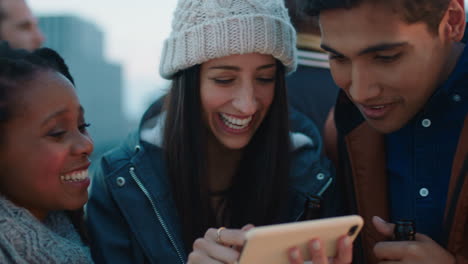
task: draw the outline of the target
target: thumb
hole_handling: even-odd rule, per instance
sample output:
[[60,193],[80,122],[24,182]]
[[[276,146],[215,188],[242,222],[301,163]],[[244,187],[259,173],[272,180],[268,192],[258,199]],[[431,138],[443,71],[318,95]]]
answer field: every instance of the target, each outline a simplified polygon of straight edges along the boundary
[[389,223],[377,216],[372,217],[372,221],[377,231],[385,236],[392,238],[394,233],[395,224]]
[[415,239],[416,241],[425,242],[434,242],[431,238],[426,235],[420,233],[416,233],[415,235]]
[[[253,224],[248,224],[244,226],[241,229],[241,231],[246,232],[250,230],[255,227]],[[241,251],[242,253],[243,246],[244,245],[235,245],[233,248],[240,253]]]
[[244,231],[248,231],[253,228],[256,227],[252,224],[248,224],[244,226],[244,228],[243,226],[241,230]]

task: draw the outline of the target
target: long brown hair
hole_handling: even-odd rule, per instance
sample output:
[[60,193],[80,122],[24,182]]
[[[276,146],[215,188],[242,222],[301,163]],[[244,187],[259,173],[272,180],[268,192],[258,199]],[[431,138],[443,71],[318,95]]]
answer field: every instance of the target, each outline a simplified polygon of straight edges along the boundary
[[[202,119],[202,111],[200,97],[200,66],[198,65],[177,73],[173,80],[172,84],[166,103],[167,113],[164,134],[163,146],[165,153],[168,174],[172,187],[173,195],[178,212],[186,249],[190,248],[195,239],[203,236],[207,229],[216,225],[215,213],[211,207],[206,169],[207,143],[206,126]],[[287,194],[287,180],[289,172],[289,139],[288,110],[285,81],[285,67],[277,60],[277,67],[274,98],[269,110],[262,123],[249,143],[243,150],[243,154],[235,174],[231,188],[226,192],[223,218],[224,224],[234,228],[238,228],[248,223],[259,225],[274,223],[278,218],[283,209]]]

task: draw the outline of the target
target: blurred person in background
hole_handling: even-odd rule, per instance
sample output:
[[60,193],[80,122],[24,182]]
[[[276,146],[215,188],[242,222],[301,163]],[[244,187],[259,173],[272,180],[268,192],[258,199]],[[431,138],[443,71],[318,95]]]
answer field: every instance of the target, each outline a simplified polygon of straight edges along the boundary
[[335,102],[339,89],[334,82],[329,69],[328,55],[320,48],[320,30],[317,17],[309,16],[303,12],[307,0],[286,0],[286,7],[288,8],[292,23],[297,32],[298,64],[297,70],[286,78],[288,93],[288,98],[291,106],[301,112],[314,121],[321,134],[328,113]]
[[38,21],[33,15],[25,0],[0,0],[0,41],[7,41],[12,48],[25,49],[29,51],[33,51],[41,46],[45,40],[44,36],[38,27]]

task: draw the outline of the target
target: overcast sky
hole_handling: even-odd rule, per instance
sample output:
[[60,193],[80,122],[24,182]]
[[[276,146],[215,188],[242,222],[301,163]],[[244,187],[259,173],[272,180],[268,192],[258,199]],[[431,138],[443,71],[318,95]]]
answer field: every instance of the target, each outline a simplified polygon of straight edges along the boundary
[[124,103],[126,115],[136,120],[143,110],[145,105],[151,101],[151,96],[155,96],[157,88],[166,85],[165,81],[161,79],[157,70],[160,58],[163,40],[168,36],[173,12],[176,5],[176,0],[46,0],[27,0],[35,15],[69,14],[78,16],[96,24],[105,34],[105,48],[106,56],[110,61],[122,64],[124,71],[124,78],[125,82],[124,93],[126,97]]

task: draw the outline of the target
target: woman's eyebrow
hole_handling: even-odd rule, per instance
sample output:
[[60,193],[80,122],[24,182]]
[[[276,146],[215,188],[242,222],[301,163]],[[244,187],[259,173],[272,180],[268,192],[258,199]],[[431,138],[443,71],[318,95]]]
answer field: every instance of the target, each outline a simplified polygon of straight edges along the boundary
[[271,64],[263,65],[264,66],[260,66],[256,69],[259,70],[266,69],[275,67],[277,65],[274,63]]
[[241,70],[240,67],[234,66],[224,65],[220,65],[222,66],[213,66],[209,68],[210,70],[213,69],[231,70],[235,71],[239,71]]
[[[228,70],[237,71],[241,71],[241,68],[236,66],[225,65],[222,65],[218,66],[213,66],[208,69],[215,69]],[[257,70],[260,70],[274,67],[277,65],[274,63],[270,64],[264,65],[257,67],[256,71]]]
[[56,118],[56,117],[69,112],[70,110],[65,108],[60,110],[59,110],[53,113],[46,117],[42,123],[41,122],[41,126],[42,126],[46,125],[49,121],[55,118]]

